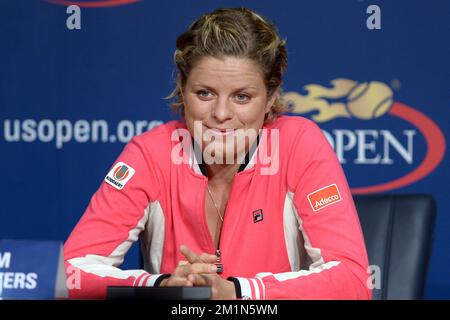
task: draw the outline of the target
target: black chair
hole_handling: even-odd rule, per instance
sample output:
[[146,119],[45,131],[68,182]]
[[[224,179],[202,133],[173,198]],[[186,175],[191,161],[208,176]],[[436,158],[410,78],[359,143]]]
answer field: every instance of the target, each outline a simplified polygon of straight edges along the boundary
[[[373,290],[373,300],[388,299],[423,299],[428,266],[431,255],[431,248],[434,235],[434,227],[436,212],[436,205],[432,196],[420,194],[415,195],[405,194],[403,195],[372,195],[354,196],[355,203],[362,227],[368,253],[370,266],[379,266],[380,276],[380,287]],[[372,273],[376,270],[371,268]]]

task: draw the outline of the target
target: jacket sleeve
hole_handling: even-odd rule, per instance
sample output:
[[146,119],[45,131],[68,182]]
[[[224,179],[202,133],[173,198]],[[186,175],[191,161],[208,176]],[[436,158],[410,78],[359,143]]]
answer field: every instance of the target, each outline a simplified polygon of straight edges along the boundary
[[371,290],[368,286],[368,260],[361,228],[350,190],[341,166],[332,148],[316,124],[308,121],[305,130],[301,130],[297,135],[294,148],[290,153],[288,169],[288,184],[297,219],[297,225],[303,237],[305,249],[311,261],[309,269],[275,274],[268,272],[257,273],[253,279],[239,278],[242,295],[255,299],[371,299]]
[[122,270],[118,268],[123,262],[126,253],[137,239],[139,234],[144,229],[150,213],[151,203],[159,194],[157,175],[149,155],[145,153],[137,138],[130,141],[121,154],[97,191],[93,196],[85,212],[64,245],[64,249],[67,283],[70,298],[85,299],[97,299],[106,298],[106,286],[154,286],[164,275],[150,274],[143,270]]

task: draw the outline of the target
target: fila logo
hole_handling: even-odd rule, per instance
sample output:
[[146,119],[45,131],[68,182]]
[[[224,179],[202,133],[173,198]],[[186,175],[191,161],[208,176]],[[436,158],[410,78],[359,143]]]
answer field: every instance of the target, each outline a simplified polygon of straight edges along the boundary
[[317,211],[330,205],[341,201],[342,199],[336,184],[334,184],[321,188],[307,195],[308,200],[313,210]]
[[126,164],[122,162],[119,162],[113,167],[105,178],[105,182],[106,182],[115,188],[121,191],[126,184],[130,179],[131,179],[135,172],[133,168]]
[[263,213],[262,209],[258,209],[258,210],[253,211],[253,219],[254,223],[255,223],[259,222],[263,220]]

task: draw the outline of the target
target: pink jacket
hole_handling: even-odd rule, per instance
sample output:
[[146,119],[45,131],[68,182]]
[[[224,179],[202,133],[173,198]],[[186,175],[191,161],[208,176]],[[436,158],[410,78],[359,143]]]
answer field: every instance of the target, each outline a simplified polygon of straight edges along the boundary
[[[245,168],[236,174],[230,193],[221,234],[220,246],[224,279],[231,276],[239,279],[242,295],[254,299],[371,299],[371,290],[367,287],[368,271],[368,260],[359,220],[345,176],[334,152],[316,124],[304,118],[291,116],[281,116],[272,123],[264,125],[266,135],[262,134],[259,144]],[[129,142],[91,201],[83,216],[66,242],[64,249],[67,277],[74,280],[70,292],[71,298],[103,298],[109,285],[153,286],[162,274],[171,273],[183,258],[179,252],[180,245],[185,244],[197,253],[207,252],[213,254],[215,249],[205,218],[205,200],[207,181],[192,153],[181,150],[184,162],[173,161],[173,150],[180,150],[180,143],[173,131],[186,129],[184,122],[172,121],[134,138]],[[129,248],[140,236],[146,270],[123,270],[119,269]],[[280,139],[271,140],[276,132]],[[278,147],[279,157],[275,156]]]

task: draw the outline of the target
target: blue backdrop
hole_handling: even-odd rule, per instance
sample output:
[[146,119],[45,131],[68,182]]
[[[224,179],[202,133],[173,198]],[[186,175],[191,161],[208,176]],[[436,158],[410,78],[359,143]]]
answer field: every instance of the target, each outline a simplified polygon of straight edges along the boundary
[[[92,7],[81,6],[81,29],[69,30],[65,22],[71,14],[66,13],[67,6],[40,0],[0,0],[0,187],[0,239],[21,239],[65,240],[76,223],[110,167],[130,137],[174,117],[163,98],[171,92],[174,84],[174,67],[172,57],[176,38],[195,18],[218,7],[245,6],[255,10],[276,23],[282,37],[287,40],[289,66],[283,87],[291,99],[297,113],[317,121],[339,154],[350,184],[356,193],[390,192],[397,193],[426,192],[436,196],[438,210],[435,238],[426,294],[427,298],[450,298],[450,201],[448,195],[449,161],[444,142],[449,139],[450,63],[450,1],[366,1],[362,0],[248,1],[109,1],[110,5],[119,2],[131,2],[123,5],[102,7],[102,1],[88,1]],[[380,9],[381,29],[369,29],[365,21],[372,15],[365,10],[374,3]],[[317,98],[332,110],[343,109],[345,114],[337,117],[317,108]],[[137,247],[127,255],[125,268],[137,266]],[[306,101],[304,109],[298,101]],[[349,87],[360,91],[350,93]]]

